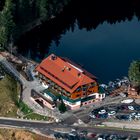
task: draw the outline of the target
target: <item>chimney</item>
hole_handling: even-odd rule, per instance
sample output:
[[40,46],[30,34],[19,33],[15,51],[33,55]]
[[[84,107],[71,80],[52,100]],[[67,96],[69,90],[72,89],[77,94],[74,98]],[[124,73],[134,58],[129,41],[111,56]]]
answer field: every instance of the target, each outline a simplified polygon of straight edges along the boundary
[[81,73],[78,73],[78,77],[82,76],[81,75]]
[[66,68],[69,72],[71,69],[72,68],[66,67]]
[[51,58],[50,56],[51,60],[56,60],[57,58],[57,56],[53,54],[51,54]]
[[65,72],[63,71],[67,68],[66,67],[65,65],[62,69],[62,72]]

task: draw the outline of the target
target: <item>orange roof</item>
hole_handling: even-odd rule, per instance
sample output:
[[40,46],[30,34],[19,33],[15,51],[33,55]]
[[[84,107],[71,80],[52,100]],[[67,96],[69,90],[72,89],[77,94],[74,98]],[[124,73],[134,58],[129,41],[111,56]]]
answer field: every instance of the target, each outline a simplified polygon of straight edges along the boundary
[[43,74],[43,75],[47,77],[56,83],[67,91],[71,92],[71,93],[79,87],[79,86],[91,83],[96,81],[85,74],[88,72],[86,72],[82,69],[74,65],[68,61],[59,57],[58,57],[53,54],[52,54],[49,56],[40,63],[41,64],[37,66],[36,70]]

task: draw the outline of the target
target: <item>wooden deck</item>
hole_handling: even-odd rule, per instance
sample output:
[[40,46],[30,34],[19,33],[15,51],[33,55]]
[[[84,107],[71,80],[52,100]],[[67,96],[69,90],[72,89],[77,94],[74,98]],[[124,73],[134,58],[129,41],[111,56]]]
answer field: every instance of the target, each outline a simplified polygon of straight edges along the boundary
[[126,93],[127,92],[128,93],[128,97],[135,99],[140,99],[140,95],[136,94],[136,92],[135,91],[131,91],[130,93],[129,86],[127,89],[125,86],[121,86],[121,87],[113,91],[112,92],[110,95],[111,96],[115,96],[122,92],[122,93]]
[[118,95],[118,94],[123,92],[123,93],[127,92],[127,90],[125,86],[121,86],[120,88],[116,89],[115,90],[111,92],[110,96],[114,96]]

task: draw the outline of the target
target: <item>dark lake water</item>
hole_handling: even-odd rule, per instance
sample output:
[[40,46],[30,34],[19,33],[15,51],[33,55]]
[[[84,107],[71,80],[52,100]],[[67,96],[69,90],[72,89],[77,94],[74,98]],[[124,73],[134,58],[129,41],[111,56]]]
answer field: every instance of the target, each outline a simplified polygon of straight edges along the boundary
[[[93,74],[98,77],[100,82],[108,83],[108,82],[117,78],[122,78],[123,76],[127,76],[129,64],[134,60],[140,59],[140,22],[138,21],[138,17],[133,14],[129,14],[130,18],[126,17],[124,20],[120,19],[119,21],[117,20],[112,24],[106,20],[102,20],[102,22],[98,22],[97,26],[91,28],[88,26],[79,25],[80,20],[74,19],[70,19],[71,23],[70,22],[70,27],[64,26],[68,24],[64,24],[63,21],[58,22],[58,26],[54,26],[50,30],[48,23],[43,27],[39,27],[35,30],[30,33],[26,34],[20,41],[19,46],[19,52],[28,57],[36,61],[40,61],[44,58],[48,56],[49,54],[53,53],[60,56],[69,58],[75,62],[81,65],[87,70]],[[86,21],[88,23],[93,23],[94,17],[91,21],[89,17]],[[59,25],[63,22],[64,29]],[[55,25],[55,23],[51,20],[51,24]],[[57,29],[57,32],[53,31]]]
[[81,64],[82,65],[89,71],[97,76],[100,80],[104,82],[108,82],[110,80],[114,80],[115,78],[119,78],[123,76],[127,75],[128,68],[131,61],[135,60],[140,58],[140,24],[135,16],[132,21],[127,21],[119,23],[117,23],[113,25],[108,24],[105,22],[101,25],[99,25],[96,29],[89,32],[88,32],[84,29],[80,30],[76,27],[74,31],[75,32],[68,31],[65,35],[64,34],[60,40],[60,43],[57,47],[54,41],[51,45],[49,53],[54,53],[57,55],[68,57],[74,61]]

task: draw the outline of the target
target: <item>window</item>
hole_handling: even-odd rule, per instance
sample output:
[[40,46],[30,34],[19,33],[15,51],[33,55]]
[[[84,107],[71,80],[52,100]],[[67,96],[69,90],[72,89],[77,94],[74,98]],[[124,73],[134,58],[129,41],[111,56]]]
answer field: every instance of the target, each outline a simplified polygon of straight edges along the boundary
[[91,88],[92,88],[98,84],[95,83],[90,83],[92,84],[88,87]]
[[74,105],[75,105],[75,103],[69,102],[69,104]]
[[83,88],[83,91],[87,91],[87,88]]
[[81,90],[80,86],[79,88],[76,89],[76,92],[82,91]]
[[83,85],[82,88],[83,91],[87,91],[88,87],[87,85]]
[[52,108],[55,108],[55,105],[52,105]]
[[79,97],[80,95],[81,94],[77,94],[76,97]]

